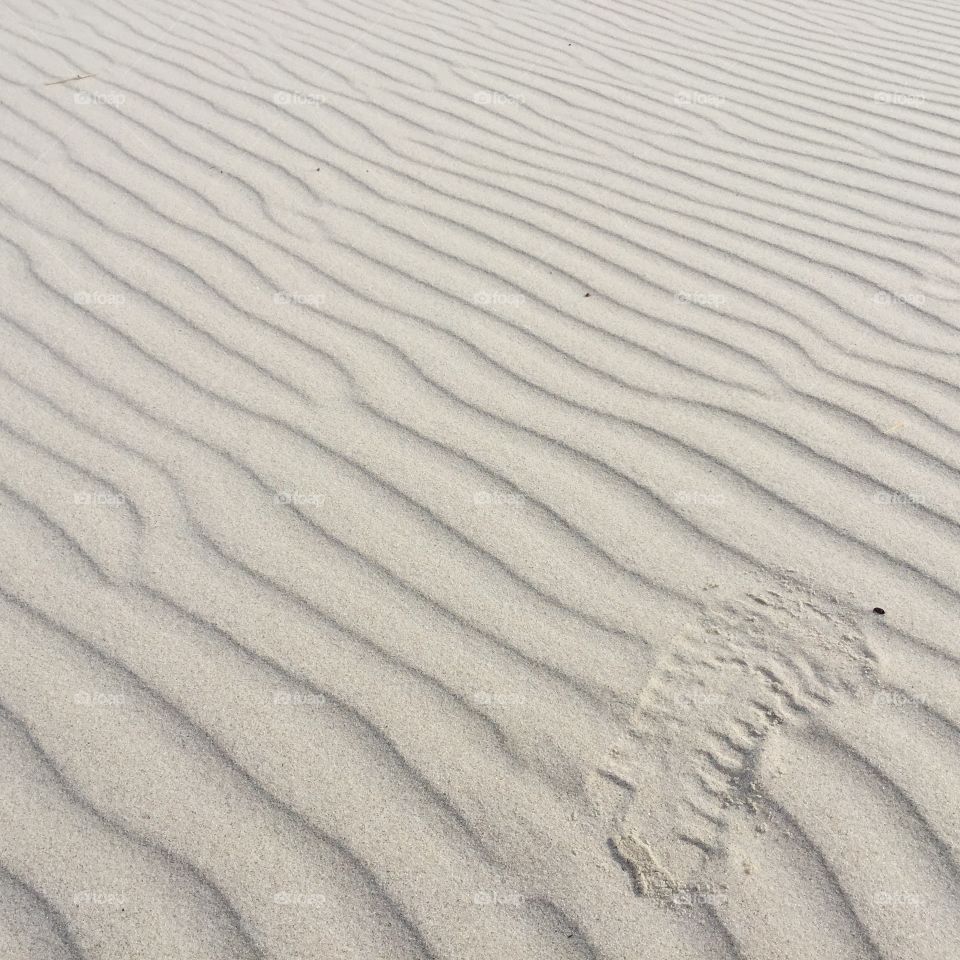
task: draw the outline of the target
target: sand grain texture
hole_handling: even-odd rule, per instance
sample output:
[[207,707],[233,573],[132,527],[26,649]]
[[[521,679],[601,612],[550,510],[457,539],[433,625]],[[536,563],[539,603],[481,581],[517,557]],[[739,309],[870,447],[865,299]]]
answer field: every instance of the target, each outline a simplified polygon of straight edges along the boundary
[[146,0],[9,0],[0,24],[0,959],[49,960],[514,960],[954,960],[960,951],[960,9],[936,0],[551,2]]

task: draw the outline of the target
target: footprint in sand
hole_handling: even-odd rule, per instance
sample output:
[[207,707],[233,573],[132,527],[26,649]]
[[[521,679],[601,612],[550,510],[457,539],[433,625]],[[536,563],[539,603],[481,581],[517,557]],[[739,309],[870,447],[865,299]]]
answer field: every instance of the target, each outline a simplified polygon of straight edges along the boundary
[[766,737],[783,724],[803,724],[817,710],[852,696],[870,677],[875,661],[861,626],[866,613],[851,601],[819,592],[789,572],[772,575],[764,584],[738,598],[715,601],[667,646],[631,718],[627,733],[610,749],[599,765],[594,783],[597,796],[608,795],[611,781],[619,787],[619,802],[608,841],[612,854],[629,874],[636,893],[671,901],[690,892],[707,890],[707,867],[724,856],[728,820],[735,810],[752,816],[758,809],[754,770]]

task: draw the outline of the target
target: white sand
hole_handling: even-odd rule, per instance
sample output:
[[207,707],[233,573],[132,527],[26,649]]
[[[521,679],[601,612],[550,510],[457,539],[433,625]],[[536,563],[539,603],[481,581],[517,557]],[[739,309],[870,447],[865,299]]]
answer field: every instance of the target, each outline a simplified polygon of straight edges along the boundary
[[0,959],[559,960],[935,960],[960,958],[960,11],[947,0],[636,0],[421,1],[9,0],[0,34]]

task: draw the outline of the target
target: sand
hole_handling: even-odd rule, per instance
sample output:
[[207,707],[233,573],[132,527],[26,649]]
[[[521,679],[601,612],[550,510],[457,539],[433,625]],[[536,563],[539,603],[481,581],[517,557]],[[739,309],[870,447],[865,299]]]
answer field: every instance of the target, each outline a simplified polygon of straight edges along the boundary
[[0,24],[0,952],[2,960],[574,960],[956,960],[960,940],[960,9],[945,0],[676,0],[529,0],[478,4],[455,0],[9,1]]

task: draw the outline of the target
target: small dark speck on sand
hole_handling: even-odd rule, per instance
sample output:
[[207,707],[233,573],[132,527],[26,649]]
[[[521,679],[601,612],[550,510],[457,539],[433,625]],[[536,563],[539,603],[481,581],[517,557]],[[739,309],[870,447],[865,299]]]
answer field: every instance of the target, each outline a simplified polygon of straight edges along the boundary
[[874,607],[873,610],[874,613],[879,615],[883,615],[885,614],[885,610],[883,608],[879,607]]

